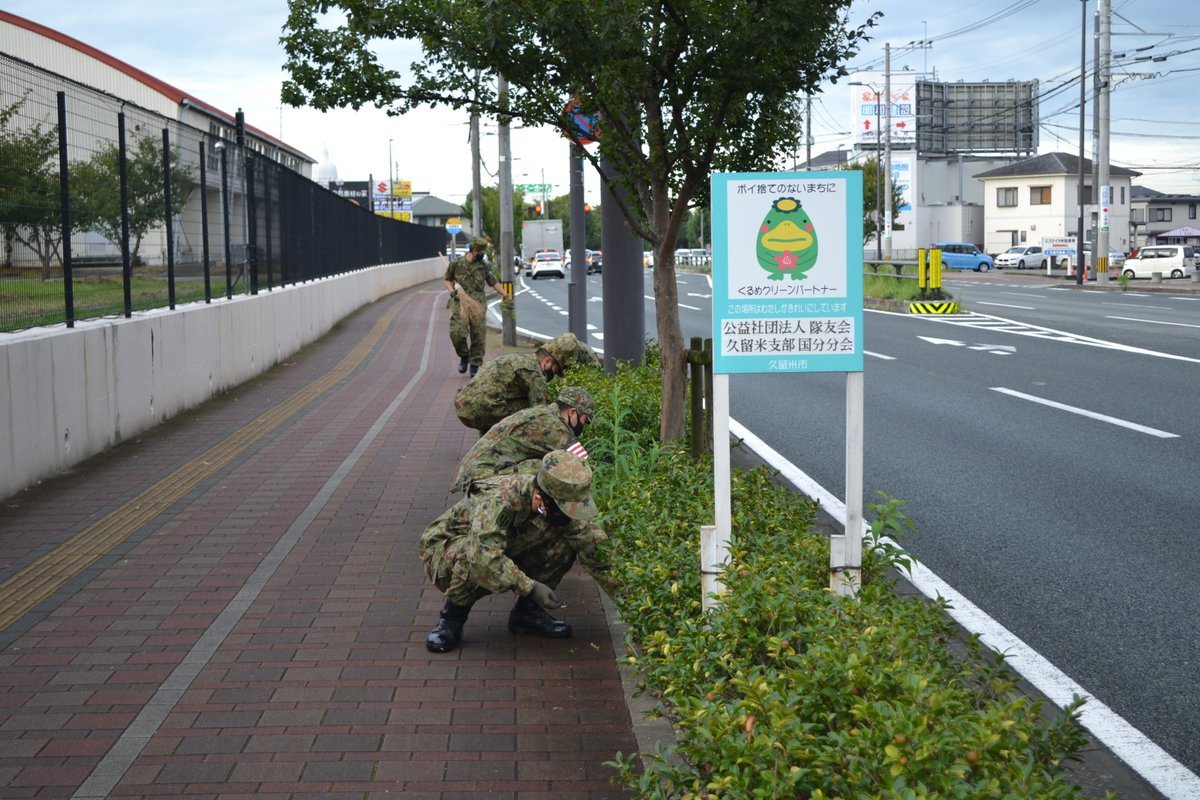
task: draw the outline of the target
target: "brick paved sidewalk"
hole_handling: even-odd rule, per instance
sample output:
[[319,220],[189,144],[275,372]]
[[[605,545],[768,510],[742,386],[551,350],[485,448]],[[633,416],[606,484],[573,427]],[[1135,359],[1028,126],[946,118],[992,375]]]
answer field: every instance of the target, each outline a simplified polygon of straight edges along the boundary
[[447,489],[461,455],[476,438],[452,414],[453,393],[464,382],[446,334],[444,291],[428,284],[389,297],[346,320],[321,341],[253,382],[7,502],[0,510],[0,786],[1,797],[367,797],[612,798],[628,796],[609,782],[608,758],[638,750],[599,590],[586,573],[575,569],[560,588],[576,635],[568,641],[512,637],[505,628],[512,597],[489,597],[476,606],[459,651],[434,656],[423,645],[443,598],[423,577],[416,544],[422,529],[453,500]]

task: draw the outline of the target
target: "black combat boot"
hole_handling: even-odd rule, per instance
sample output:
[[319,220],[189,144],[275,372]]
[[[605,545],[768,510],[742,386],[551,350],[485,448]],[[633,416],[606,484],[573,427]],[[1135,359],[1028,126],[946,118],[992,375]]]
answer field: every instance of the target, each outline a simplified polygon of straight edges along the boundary
[[519,598],[509,617],[508,624],[509,631],[514,634],[527,633],[549,638],[567,638],[571,636],[572,630],[568,623],[552,616],[532,599],[526,596]]
[[468,356],[462,356],[460,359],[460,363],[458,367],[458,373],[465,373],[467,370],[469,361]]
[[427,634],[426,643],[427,649],[433,652],[447,652],[456,648],[461,642],[464,624],[470,612],[470,607],[456,605],[447,599],[441,612],[438,624]]
[[476,375],[479,369],[479,365],[470,365],[470,376],[473,377]]

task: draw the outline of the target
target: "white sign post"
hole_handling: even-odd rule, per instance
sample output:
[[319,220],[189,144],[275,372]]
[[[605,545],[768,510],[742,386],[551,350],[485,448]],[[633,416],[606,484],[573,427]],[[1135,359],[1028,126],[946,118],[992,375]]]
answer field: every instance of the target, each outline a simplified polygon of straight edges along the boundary
[[[728,412],[729,374],[766,373],[847,372],[846,530],[831,541],[831,589],[843,595],[855,595],[861,570],[861,542],[863,453],[862,394],[863,347],[862,176],[858,171],[785,173],[729,173],[712,175],[713,240],[714,436],[715,520],[713,542],[701,541],[701,570],[705,610],[714,602],[709,595],[722,589],[716,579],[722,564],[727,563],[731,524]],[[787,410],[788,424],[796,424],[799,412],[781,396],[776,405]]]

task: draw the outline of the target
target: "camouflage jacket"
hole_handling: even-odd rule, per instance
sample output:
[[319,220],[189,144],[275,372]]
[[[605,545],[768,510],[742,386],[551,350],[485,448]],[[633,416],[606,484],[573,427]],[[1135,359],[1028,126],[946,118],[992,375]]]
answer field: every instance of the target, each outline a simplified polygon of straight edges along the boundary
[[474,493],[456,503],[435,520],[420,537],[421,559],[428,561],[438,553],[452,550],[457,560],[455,571],[465,570],[473,583],[493,593],[513,591],[523,596],[531,592],[533,581],[513,561],[551,545],[566,543],[574,552],[582,565],[594,574],[603,575],[607,568],[594,559],[596,546],[608,539],[602,528],[589,522],[572,522],[566,527],[552,527],[532,509],[533,475],[511,475],[478,482]]
[[477,481],[502,475],[520,472],[532,474],[537,472],[542,457],[553,450],[566,449],[577,442],[577,438],[566,421],[561,418],[558,404],[552,403],[519,411],[503,419],[484,434],[472,447],[463,459],[453,485],[454,490],[465,492]]
[[444,276],[445,280],[452,283],[456,282],[473,298],[482,303],[484,301],[486,288],[495,285],[498,281],[485,261],[468,262],[464,257],[460,257],[449,263]]
[[455,399],[455,409],[460,420],[469,427],[485,432],[505,418],[518,411],[552,402],[554,395],[540,367],[536,354],[507,354],[485,363],[474,378],[458,390]]

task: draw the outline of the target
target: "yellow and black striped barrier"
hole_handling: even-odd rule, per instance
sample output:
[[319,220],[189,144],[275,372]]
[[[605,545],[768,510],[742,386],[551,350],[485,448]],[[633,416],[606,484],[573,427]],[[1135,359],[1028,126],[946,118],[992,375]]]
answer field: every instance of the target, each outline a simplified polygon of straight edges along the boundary
[[[919,249],[917,253],[918,284],[922,300],[909,302],[909,312],[913,314],[949,314],[958,313],[960,309],[958,302],[942,299],[942,250],[934,248],[929,250]],[[924,299],[931,295],[931,299]]]
[[913,301],[909,303],[909,313],[914,314],[952,314],[960,312],[959,305],[956,301]]

